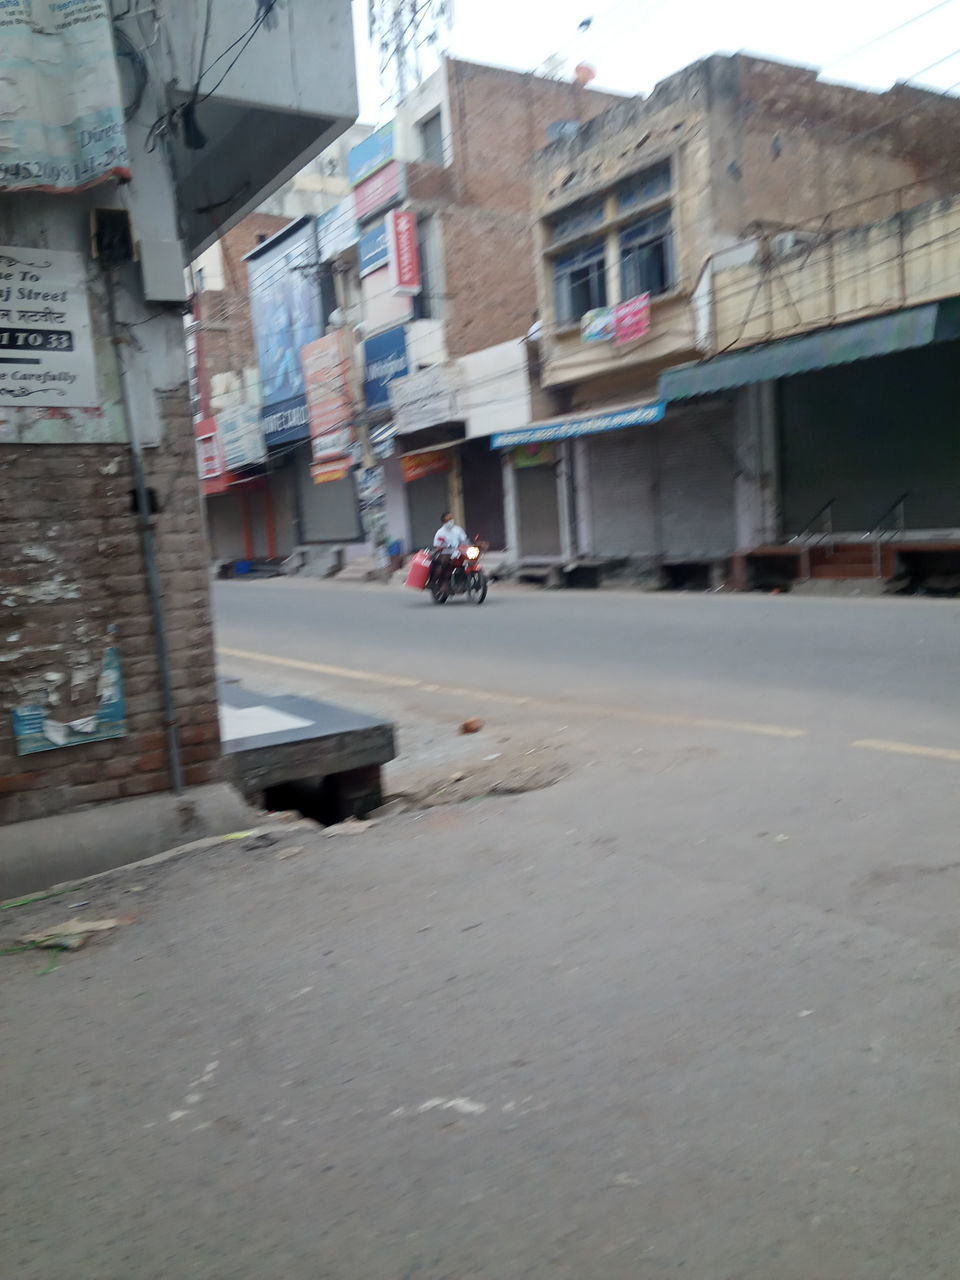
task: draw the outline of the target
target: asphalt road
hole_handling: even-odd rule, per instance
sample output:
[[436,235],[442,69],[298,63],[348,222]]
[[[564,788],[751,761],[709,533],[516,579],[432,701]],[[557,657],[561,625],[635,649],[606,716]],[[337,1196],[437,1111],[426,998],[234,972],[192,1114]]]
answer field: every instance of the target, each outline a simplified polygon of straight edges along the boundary
[[[0,959],[5,1175],[0,1185],[0,1275],[5,1279],[389,1280],[660,1280],[954,1280],[960,1255],[960,1138],[956,1070],[960,1001],[956,795],[960,751],[954,655],[960,608],[952,603],[494,592],[488,606],[435,608],[400,590],[256,582],[218,588],[216,612],[224,673],[256,687],[333,697],[396,716],[404,752],[395,776],[440,800],[454,770],[459,803],[416,809],[353,838],[289,831],[267,845],[239,841],[159,870],[132,870],[84,887],[79,914],[137,916],[50,972],[34,952]],[[73,897],[0,913],[0,945],[74,911]],[[455,732],[468,713],[487,721],[472,739]],[[518,778],[542,788],[504,795]]]

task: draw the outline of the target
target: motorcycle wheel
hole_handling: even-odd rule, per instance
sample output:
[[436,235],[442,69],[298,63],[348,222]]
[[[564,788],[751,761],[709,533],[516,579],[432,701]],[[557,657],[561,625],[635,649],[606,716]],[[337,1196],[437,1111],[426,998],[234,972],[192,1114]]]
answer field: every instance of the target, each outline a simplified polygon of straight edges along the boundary
[[481,569],[469,576],[468,589],[469,597],[473,603],[479,605],[483,603],[487,597],[488,585],[488,580],[486,575]]
[[439,605],[445,604],[449,597],[449,593],[445,588],[438,585],[431,586],[431,596],[434,604]]

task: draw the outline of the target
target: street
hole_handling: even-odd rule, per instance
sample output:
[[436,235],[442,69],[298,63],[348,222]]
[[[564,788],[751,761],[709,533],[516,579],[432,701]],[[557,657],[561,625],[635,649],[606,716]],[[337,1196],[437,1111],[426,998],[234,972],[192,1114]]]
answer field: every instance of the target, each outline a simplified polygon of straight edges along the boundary
[[[539,592],[495,585],[482,609],[390,588],[277,581],[218,584],[215,601],[221,674],[264,692],[297,692],[387,714],[399,723],[401,756],[388,772],[388,789],[411,795],[410,808],[351,839],[303,830],[224,846],[165,866],[114,873],[80,893],[93,914],[137,917],[44,975],[37,952],[2,958],[5,1088],[0,1099],[6,1153],[0,1274],[13,1280],[289,1277],[293,1280],[642,1279],[677,1274],[696,1280],[910,1280],[957,1275],[960,1140],[955,1067],[960,994],[956,788],[960,759],[956,658],[960,605],[952,601]],[[54,900],[3,913],[1,941],[73,913]],[[457,733],[468,716],[486,721],[476,736]]]

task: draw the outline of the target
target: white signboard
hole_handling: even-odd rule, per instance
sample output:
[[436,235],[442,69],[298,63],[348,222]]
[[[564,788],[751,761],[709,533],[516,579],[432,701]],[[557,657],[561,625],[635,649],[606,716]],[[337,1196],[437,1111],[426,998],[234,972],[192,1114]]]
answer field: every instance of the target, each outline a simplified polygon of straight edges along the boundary
[[107,177],[117,170],[128,172],[130,165],[109,0],[0,0],[0,119],[3,123],[0,144],[0,190],[75,191]]
[[389,385],[389,395],[397,432],[404,434],[458,419],[457,394],[454,372],[449,366],[438,365],[405,376],[392,379]]
[[84,263],[81,253],[0,245],[0,411],[7,406],[74,408],[90,408],[99,405]]
[[262,463],[266,456],[266,447],[259,411],[248,406],[241,406],[215,415],[224,465],[228,471]]

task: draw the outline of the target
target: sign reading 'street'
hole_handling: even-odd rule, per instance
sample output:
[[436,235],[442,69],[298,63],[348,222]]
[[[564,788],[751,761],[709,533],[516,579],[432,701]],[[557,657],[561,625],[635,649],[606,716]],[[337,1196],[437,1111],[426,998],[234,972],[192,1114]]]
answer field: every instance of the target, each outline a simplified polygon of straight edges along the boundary
[[7,406],[74,408],[90,408],[99,405],[84,263],[81,253],[0,245],[0,409]]

